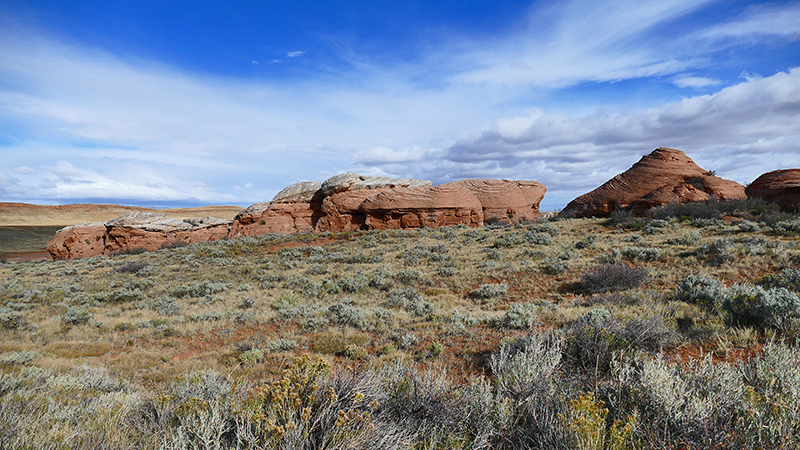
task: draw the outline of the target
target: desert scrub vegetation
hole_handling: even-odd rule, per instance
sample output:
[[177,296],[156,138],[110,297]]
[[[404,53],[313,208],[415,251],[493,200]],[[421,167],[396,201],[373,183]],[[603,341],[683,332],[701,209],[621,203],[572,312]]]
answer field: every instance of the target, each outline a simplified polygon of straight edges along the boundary
[[796,216],[750,201],[672,206],[639,218],[615,212],[610,219],[562,219],[539,223],[433,229],[260,236],[185,245],[155,251],[69,261],[6,262],[0,266],[0,448],[205,448],[238,449],[275,448],[529,449],[798,448],[800,399],[800,268]]

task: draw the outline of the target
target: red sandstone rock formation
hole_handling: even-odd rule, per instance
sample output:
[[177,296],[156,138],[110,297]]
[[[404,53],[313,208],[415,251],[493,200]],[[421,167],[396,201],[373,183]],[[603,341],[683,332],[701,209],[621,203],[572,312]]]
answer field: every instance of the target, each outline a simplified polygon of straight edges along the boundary
[[428,227],[436,228],[444,226],[466,225],[474,227],[483,225],[483,208],[477,198],[469,189],[455,182],[432,187],[411,187],[388,190],[366,199],[360,206],[366,217],[365,225],[370,229],[400,229]]
[[106,230],[104,255],[139,248],[149,251],[155,250],[176,244],[187,244],[195,242],[213,241],[227,237],[230,227],[230,221],[210,217],[181,220],[167,217],[163,214],[153,213],[140,213],[136,212],[124,215],[105,223]]
[[279,233],[284,234],[313,231],[323,214],[321,209],[322,197],[320,193],[321,183],[312,181],[304,181],[289,186],[276,194],[272,201],[254,204],[242,211],[234,218],[229,237],[256,236],[272,233]]
[[657,148],[626,171],[617,175],[596,189],[573,200],[565,208],[561,214],[568,217],[606,216],[615,209],[627,209],[641,215],[651,208],[677,202],[705,201],[713,198],[722,201],[746,198],[744,187],[735,182],[714,176],[698,166],[680,150],[668,148]]
[[769,172],[761,175],[746,188],[747,197],[756,197],[761,198],[767,201],[776,203],[786,210],[791,211],[800,209],[800,169],[786,169]]
[[53,238],[48,243],[47,249],[50,254],[55,260],[84,258],[102,255],[105,247],[105,235],[106,229],[104,221],[94,223],[83,223],[63,228],[59,230]]
[[336,232],[361,230],[368,229],[365,213],[361,210],[361,206],[367,198],[388,190],[406,187],[416,187],[431,186],[431,182],[427,180],[407,179],[393,179],[386,177],[379,177],[363,176],[353,173],[347,173],[334,176],[322,183],[320,192],[324,198],[322,202],[322,211],[324,215],[317,224],[317,231],[329,231]]
[[147,250],[154,250],[178,243],[189,243],[215,240],[227,237],[230,227],[230,221],[209,217],[180,220],[166,217],[165,214],[133,212],[103,223],[83,224],[64,228],[57,233],[48,244],[48,251],[54,259],[74,259],[102,255],[107,255],[117,252],[141,248]]
[[256,236],[269,233],[332,232],[375,229],[435,227],[459,225],[482,226],[486,217],[493,217],[503,221],[535,220],[538,216],[538,208],[547,188],[535,181],[467,180],[431,187],[431,181],[364,176],[349,173],[335,176],[323,182],[301,182],[285,188],[270,202],[254,204],[240,212],[232,223],[215,219],[170,219],[161,214],[130,213],[108,222],[62,229],[51,242],[48,249],[55,259],[72,259],[78,257],[93,256],[138,248],[153,250],[178,242],[211,241],[226,237]]
[[546,192],[546,187],[540,183],[533,181],[515,181],[491,179],[469,179],[456,182],[470,190],[477,198],[483,209],[484,220],[488,221],[494,219],[509,223],[516,223],[521,220],[537,220],[539,215],[539,205]]

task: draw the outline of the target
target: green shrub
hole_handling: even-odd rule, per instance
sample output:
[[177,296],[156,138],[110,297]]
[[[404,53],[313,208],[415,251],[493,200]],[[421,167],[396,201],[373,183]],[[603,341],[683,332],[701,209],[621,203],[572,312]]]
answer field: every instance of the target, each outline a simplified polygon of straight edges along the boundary
[[[20,351],[7,352],[0,356],[0,366],[5,365],[28,365],[35,359],[37,355],[35,352],[28,350]],[[0,388],[0,392],[2,392],[2,388]]]
[[612,360],[621,353],[638,349],[656,352],[673,347],[677,342],[677,335],[665,325],[662,319],[658,317],[642,319],[634,318],[623,321],[615,317],[606,308],[597,308],[588,312],[567,328],[564,346],[570,362],[592,376],[607,374],[611,367]]
[[800,292],[800,269],[796,268],[786,268],[779,274],[769,274],[764,276],[760,283],[763,287],[783,287],[796,292]]
[[181,312],[181,308],[179,303],[175,299],[171,297],[165,296],[152,301],[149,306],[155,311],[162,315],[171,316],[179,315]]
[[497,284],[483,284],[469,294],[473,298],[484,300],[493,298],[505,295],[508,289],[508,285],[505,283],[501,283]]
[[415,346],[419,342],[419,338],[415,335],[410,333],[405,333],[407,334],[402,335],[397,343],[398,348],[406,350],[411,348]]
[[698,258],[705,259],[708,264],[714,266],[719,266],[737,260],[738,258],[733,247],[733,242],[728,239],[718,239],[710,243],[707,243],[699,247],[695,252],[695,254]]
[[492,322],[495,327],[503,329],[530,329],[537,319],[536,309],[533,305],[525,303],[513,303],[502,317],[500,316]]
[[354,276],[346,276],[341,279],[338,283],[342,291],[348,293],[357,293],[363,291],[368,285],[370,281],[366,276],[360,275]]
[[22,315],[10,308],[6,307],[0,307],[0,325],[3,329],[12,330],[20,328],[24,323]]
[[655,261],[660,260],[663,256],[663,251],[659,249],[650,247],[642,247],[631,246],[627,247],[624,247],[620,252],[623,258],[630,261]]
[[213,310],[211,311],[205,312],[192,315],[189,319],[193,322],[204,322],[217,321],[222,319],[225,317],[225,313],[217,310]]
[[719,309],[727,297],[727,289],[722,283],[712,277],[708,276],[689,275],[679,282],[674,295],[675,299],[684,302],[697,305],[709,311],[719,311]]
[[541,224],[531,224],[527,226],[527,231],[535,233],[546,233],[553,237],[558,235],[560,233],[552,225],[547,223]]
[[93,316],[93,313],[89,312],[82,308],[78,308],[70,307],[61,317],[61,322],[69,326],[82,325],[86,325]]
[[349,299],[344,299],[340,302],[328,307],[328,316],[330,321],[335,324],[352,327],[352,328],[361,329],[365,328],[368,315],[366,310],[353,306],[353,300]]
[[382,291],[388,291],[394,284],[393,280],[393,276],[392,272],[388,271],[385,266],[381,265],[378,268],[372,278],[369,282],[369,286]]
[[513,232],[508,232],[502,234],[496,239],[492,245],[493,248],[511,248],[516,246],[524,242],[524,238]]
[[744,220],[737,224],[737,230],[740,232],[756,232],[760,231],[760,226],[756,223],[748,220]]
[[451,266],[441,266],[438,271],[438,275],[445,277],[451,277],[455,275],[456,273],[456,268]]
[[574,243],[575,248],[580,249],[584,249],[593,247],[595,240],[596,242],[598,235],[591,234],[578,241]]
[[431,358],[437,357],[443,353],[445,349],[443,344],[436,342],[431,342],[427,348],[427,356]]
[[316,297],[319,293],[321,289],[321,285],[312,279],[300,274],[293,274],[284,285],[286,288],[299,291],[304,295],[308,297]]
[[553,241],[551,234],[545,233],[529,232],[524,233],[524,237],[527,242],[534,245],[551,245]]
[[402,269],[395,274],[395,279],[400,282],[404,284],[410,284],[418,282],[421,278],[422,274],[419,270],[411,269]]
[[792,236],[800,233],[800,219],[795,218],[795,219],[777,222],[771,226],[773,230],[776,234],[787,236]]
[[636,217],[631,210],[617,208],[608,215],[608,217],[603,224],[610,227],[617,227],[627,229],[641,229],[644,225],[644,219]]
[[668,244],[677,245],[682,245],[686,246],[695,245],[700,242],[702,237],[699,232],[695,231],[691,231],[684,234],[679,238],[667,240]]
[[723,309],[730,314],[732,320],[735,324],[762,327],[769,327],[783,329],[788,325],[800,319],[800,298],[794,293],[784,288],[772,288],[766,290],[760,287],[746,284],[736,284],[729,289],[727,297],[723,303]]
[[213,295],[224,291],[231,287],[230,283],[224,282],[214,282],[207,280],[184,285],[180,285],[172,290],[172,295],[179,298],[188,297],[209,297]]
[[415,303],[423,301],[423,296],[413,288],[403,288],[401,289],[396,289],[390,292],[386,304],[391,307],[400,307],[406,309]]
[[264,350],[269,353],[293,350],[297,347],[297,342],[294,340],[281,338],[271,341],[265,345]]
[[129,262],[115,268],[114,271],[120,273],[137,273],[147,268],[147,264],[139,262]]
[[541,269],[545,274],[554,275],[558,275],[565,272],[570,269],[567,262],[559,258],[548,257],[544,260],[542,264]]
[[582,289],[587,292],[593,293],[612,292],[630,289],[638,287],[648,278],[648,271],[645,269],[634,268],[624,264],[601,265],[594,270],[595,271],[583,273],[580,285]]

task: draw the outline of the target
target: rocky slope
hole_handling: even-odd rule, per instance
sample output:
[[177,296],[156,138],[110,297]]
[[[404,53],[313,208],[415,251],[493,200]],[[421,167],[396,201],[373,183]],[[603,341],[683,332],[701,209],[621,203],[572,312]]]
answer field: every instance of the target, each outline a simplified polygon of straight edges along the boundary
[[560,214],[566,217],[580,217],[605,216],[617,209],[630,210],[638,214],[642,214],[651,208],[670,203],[704,201],[714,198],[722,201],[746,198],[744,187],[733,181],[720,178],[700,167],[680,150],[661,147],[644,156],[628,170],[614,177],[596,189],[571,201]]

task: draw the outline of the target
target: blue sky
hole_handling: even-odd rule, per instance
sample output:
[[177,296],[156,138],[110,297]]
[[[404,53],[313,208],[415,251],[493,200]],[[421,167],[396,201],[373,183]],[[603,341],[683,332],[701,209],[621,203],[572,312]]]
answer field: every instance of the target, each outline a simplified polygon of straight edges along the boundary
[[549,187],[542,209],[556,209],[622,171],[658,146],[681,148],[701,166],[743,184],[768,171],[800,166],[800,1],[623,0],[378,2],[270,1],[211,2],[3,0],[0,13],[0,200],[50,204],[94,202],[155,206],[242,205],[265,201],[285,186],[302,180],[322,180],[341,172],[430,179],[436,184],[464,178],[536,179]]

